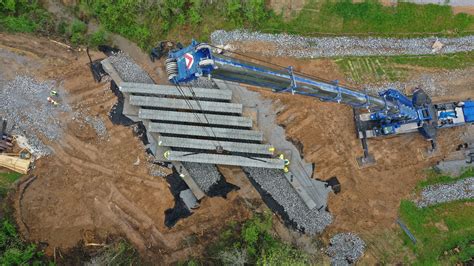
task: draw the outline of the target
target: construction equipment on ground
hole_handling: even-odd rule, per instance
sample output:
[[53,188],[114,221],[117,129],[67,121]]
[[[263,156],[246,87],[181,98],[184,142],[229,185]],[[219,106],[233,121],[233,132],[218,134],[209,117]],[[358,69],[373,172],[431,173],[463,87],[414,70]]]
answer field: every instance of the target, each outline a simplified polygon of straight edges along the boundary
[[159,60],[163,57],[167,55],[170,51],[174,49],[178,49],[178,50],[183,48],[183,45],[179,42],[175,44],[174,42],[168,41],[161,41],[156,47],[152,48],[151,52],[150,53],[150,59],[153,63],[155,60]]
[[26,156],[20,153],[21,154],[0,154],[0,167],[3,167],[22,174],[27,174],[31,163],[31,159],[30,155]]
[[[169,80],[175,84],[185,83],[201,77],[206,77],[245,84],[270,89],[274,92],[288,92],[317,98],[322,101],[342,103],[353,107],[356,128],[364,150],[364,156],[357,160],[361,166],[375,162],[374,158],[369,154],[367,139],[416,132],[420,132],[432,145],[432,152],[436,147],[436,137],[438,129],[465,125],[474,123],[474,101],[468,101],[433,103],[428,95],[421,89],[415,89],[413,95],[408,96],[395,89],[384,90],[377,95],[373,95],[363,91],[359,91],[340,84],[336,81],[330,81],[294,71],[293,67],[286,67],[266,62],[241,54],[230,52],[241,58],[248,58],[249,61],[212,52],[217,47],[204,43],[199,43],[193,40],[189,46],[169,52],[166,62],[166,68]],[[262,62],[262,64],[251,63],[249,60]]]
[[12,146],[13,146],[12,142],[13,138],[11,135],[6,132],[7,122],[7,121],[2,118],[0,118],[0,152],[11,150]]

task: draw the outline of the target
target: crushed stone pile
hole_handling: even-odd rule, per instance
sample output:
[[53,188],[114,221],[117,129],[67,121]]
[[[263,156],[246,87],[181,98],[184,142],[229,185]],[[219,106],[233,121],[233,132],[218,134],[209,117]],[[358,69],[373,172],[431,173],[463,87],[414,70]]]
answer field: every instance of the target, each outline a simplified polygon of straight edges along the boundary
[[454,183],[449,184],[445,184],[435,185],[429,186],[423,189],[421,193],[421,199],[416,202],[418,207],[422,208],[438,204],[443,203],[459,200],[472,199],[474,198],[474,177],[461,180]]
[[127,55],[121,52],[115,55],[108,57],[110,62],[118,72],[123,81],[128,82],[145,83],[149,84],[153,84],[154,82],[145,70],[144,70]]
[[353,233],[350,232],[346,233],[339,233],[333,236],[330,240],[330,245],[325,252],[331,257],[331,265],[350,265],[355,263],[363,254],[366,246],[364,241],[360,237]]
[[182,162],[185,168],[190,174],[196,183],[205,193],[209,192],[210,188],[215,184],[221,179],[221,175],[218,170],[216,166],[212,164],[207,164],[188,162]]
[[[276,49],[266,49],[265,55],[270,56],[284,56],[302,58],[352,56],[402,55],[417,55],[437,53],[451,53],[471,51],[474,50],[474,35],[455,38],[441,38],[431,37],[404,39],[368,37],[364,38],[360,37],[305,37],[296,35],[282,34],[272,34],[239,30],[230,31],[218,30],[211,33],[211,43],[214,45],[221,45],[232,44],[232,47],[242,52],[251,52],[247,46],[238,44],[241,42],[268,42],[274,45]],[[433,44],[437,41],[444,45],[439,51],[433,50]]]
[[83,112],[79,110],[79,111],[74,112],[73,117],[72,119],[81,124],[85,123],[91,126],[95,131],[97,135],[100,139],[108,139],[109,135],[104,121],[99,117],[95,117],[88,115]]
[[[56,141],[60,139],[63,133],[63,126],[59,118],[71,112],[70,106],[64,101],[62,101],[61,96],[65,91],[53,81],[40,82],[30,77],[24,76],[19,76],[0,87],[0,115],[7,119],[12,134],[26,137],[33,153],[37,156],[45,156],[51,154],[51,149],[42,140]],[[51,90],[55,90],[59,92],[59,105],[53,106],[47,99],[50,95]]]
[[291,221],[295,223],[299,229],[310,235],[314,235],[323,231],[332,221],[332,215],[324,209],[320,211],[316,210],[317,209],[310,210],[297,193],[288,181],[281,170],[260,168],[244,167],[244,171],[260,185],[263,190],[270,194],[273,199],[280,205],[281,205]]

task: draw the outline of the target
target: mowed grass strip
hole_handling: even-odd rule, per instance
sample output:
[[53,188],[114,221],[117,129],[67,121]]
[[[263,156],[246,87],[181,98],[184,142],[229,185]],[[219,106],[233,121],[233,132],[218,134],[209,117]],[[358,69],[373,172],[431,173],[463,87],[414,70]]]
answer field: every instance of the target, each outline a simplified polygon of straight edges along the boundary
[[342,71],[354,81],[360,83],[375,81],[402,81],[407,77],[413,66],[423,68],[450,70],[463,69],[474,67],[474,52],[464,52],[460,53],[437,55],[423,55],[415,56],[411,55],[389,56],[346,57],[337,58],[333,59],[338,65]]
[[[451,265],[462,262],[465,263],[474,257],[474,199],[469,199],[434,205],[434,206],[423,208],[418,208],[413,201],[403,200],[400,205],[400,217],[418,241],[415,246],[404,233],[402,237],[405,244],[412,249],[416,256],[416,260],[412,264],[421,265]],[[474,167],[466,170],[459,176],[455,177],[429,172],[427,179],[418,183],[415,192],[419,192],[424,188],[431,185],[452,183],[470,177],[474,177]]]
[[406,245],[412,248],[416,256],[416,261],[412,262],[415,265],[453,265],[460,262],[468,262],[474,255],[474,200],[461,201],[442,204],[420,209],[412,201],[404,200],[400,206],[400,216],[403,221],[417,240],[416,246],[409,240],[408,236],[403,235],[403,239]]

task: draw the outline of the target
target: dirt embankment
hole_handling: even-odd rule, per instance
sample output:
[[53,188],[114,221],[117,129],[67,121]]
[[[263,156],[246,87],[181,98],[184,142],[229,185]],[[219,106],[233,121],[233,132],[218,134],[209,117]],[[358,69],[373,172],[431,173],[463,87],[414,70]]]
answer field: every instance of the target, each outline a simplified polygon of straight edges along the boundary
[[[315,176],[323,180],[336,175],[341,182],[342,190],[340,194],[331,196],[329,200],[329,208],[334,217],[334,221],[324,235],[331,235],[336,232],[347,231],[373,235],[390,228],[395,228],[400,200],[409,197],[417,182],[426,177],[425,170],[455,150],[458,145],[462,143],[460,136],[467,128],[455,128],[441,130],[437,139],[439,151],[430,157],[425,154],[430,145],[420,134],[412,134],[369,141],[369,149],[377,161],[376,165],[361,169],[355,159],[363,154],[360,141],[356,136],[352,108],[334,103],[325,103],[313,98],[295,95],[270,93],[264,90],[259,90],[264,96],[274,100],[276,110],[280,110],[277,122],[285,127],[287,137],[302,144],[304,157],[309,162],[315,163]],[[308,60],[300,60],[288,58],[271,58],[259,57],[265,61],[281,65],[293,65],[296,71],[300,71],[330,80],[338,80],[343,83],[348,83],[344,76],[333,62],[326,59]],[[454,82],[444,73],[446,80],[437,81],[447,90],[444,96],[435,98],[434,101],[451,101],[474,98],[474,91],[472,87],[473,78],[461,79]],[[414,78],[423,74],[423,69],[415,69],[411,75]],[[474,73],[474,67],[463,71]]]
[[[199,210],[170,230],[164,226],[164,210],[173,206],[174,202],[164,178],[150,176],[143,145],[130,128],[113,125],[106,116],[117,100],[106,84],[95,84],[87,66],[87,57],[84,52],[70,52],[44,38],[34,38],[30,36],[0,34],[0,51],[16,56],[2,57],[3,80],[8,79],[21,72],[42,79],[62,81],[67,94],[66,98],[73,109],[101,118],[105,123],[109,139],[100,139],[92,128],[81,126],[75,121],[66,121],[65,136],[50,144],[56,154],[38,161],[32,175],[37,177],[34,181],[20,185],[16,199],[16,213],[21,232],[29,241],[47,243],[47,253],[52,254],[55,249],[66,250],[90,237],[90,231],[100,239],[110,234],[126,236],[147,258],[170,262],[184,259],[189,255],[199,255],[205,246],[214,239],[218,230],[229,220],[243,220],[251,214],[248,206],[261,206],[261,199],[239,169],[231,167],[221,168],[228,181],[242,188],[228,195],[228,199],[216,198],[204,198]],[[432,158],[424,158],[423,153],[430,145],[416,134],[368,142],[378,164],[361,170],[354,159],[363,153],[355,132],[352,112],[349,107],[332,103],[323,103],[312,98],[285,94],[275,94],[259,89],[265,97],[273,99],[278,110],[278,123],[285,125],[287,137],[302,143],[305,159],[316,164],[316,177],[324,179],[337,175],[342,185],[342,193],[330,197],[329,208],[335,219],[325,236],[342,231],[349,231],[372,236],[394,226],[400,200],[409,196],[416,183],[424,177],[424,170],[456,148],[459,143],[459,136],[465,128],[441,130],[438,140],[440,152]],[[335,64],[328,60],[300,60],[285,58],[262,58],[275,63],[295,66],[296,70],[331,79],[345,80]],[[446,97],[474,97],[470,80],[460,80],[450,86]],[[100,54],[94,53],[93,58],[101,58]]]
[[[164,226],[164,211],[174,206],[174,201],[165,178],[149,176],[149,165],[143,144],[133,133],[132,128],[114,125],[109,120],[108,113],[117,100],[115,96],[110,90],[107,82],[99,84],[95,83],[87,65],[88,60],[85,52],[71,51],[44,38],[20,35],[10,35],[0,34],[0,46],[2,53],[9,53],[10,57],[2,57],[2,63],[9,66],[2,77],[5,81],[19,74],[29,75],[40,80],[54,80],[62,82],[66,95],[62,95],[75,112],[79,112],[102,119],[105,123],[108,135],[106,139],[99,138],[93,128],[74,120],[62,121],[65,125],[63,138],[48,143],[54,151],[53,155],[39,159],[30,176],[36,176],[35,180],[24,177],[15,196],[16,215],[20,230],[27,240],[46,245],[46,253],[51,256],[56,249],[65,252],[79,243],[91,238],[91,231],[97,239],[105,239],[107,235],[116,235],[125,236],[148,260],[159,259],[165,262],[171,262],[184,259],[189,255],[199,255],[205,245],[216,236],[215,232],[229,220],[242,220],[249,216],[249,210],[242,204],[237,192],[231,192],[227,200],[220,198],[205,198],[201,204],[201,208],[194,213],[191,218],[180,221],[172,230]],[[93,58],[101,58],[102,54],[92,53]]]

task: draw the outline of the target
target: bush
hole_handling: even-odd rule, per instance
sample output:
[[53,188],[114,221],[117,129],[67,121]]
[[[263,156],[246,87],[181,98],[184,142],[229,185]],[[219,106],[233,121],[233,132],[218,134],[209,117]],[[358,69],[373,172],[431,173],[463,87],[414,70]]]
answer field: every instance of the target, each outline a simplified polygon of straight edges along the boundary
[[309,259],[307,255],[301,251],[283,242],[271,234],[272,222],[272,216],[270,212],[263,214],[257,214],[252,218],[241,225],[235,223],[229,224],[227,228],[221,232],[219,238],[216,242],[207,249],[208,257],[215,258],[213,263],[217,265],[229,265],[227,264],[242,265],[246,264],[253,265],[298,265],[309,264]]
[[38,31],[46,33],[54,29],[51,17],[47,11],[42,8],[38,1],[18,0],[0,0],[0,30],[3,30],[13,32],[33,32]]
[[107,42],[107,35],[104,29],[99,29],[99,30],[95,32],[88,36],[88,45],[92,47],[96,47],[102,44],[108,43]]
[[33,264],[40,265],[44,257],[43,253],[37,250],[36,246],[33,244],[26,244],[22,242],[18,235],[15,227],[10,221],[6,219],[2,219],[0,231],[0,265],[22,265]]
[[71,25],[69,29],[69,34],[71,42],[76,45],[83,44],[85,43],[86,39],[85,35],[87,31],[87,25],[83,22],[79,20],[74,20]]

